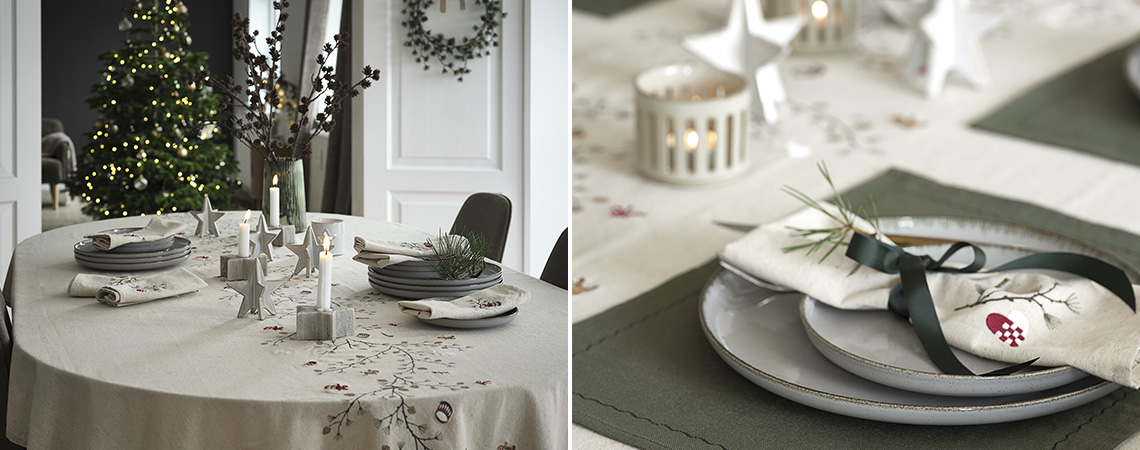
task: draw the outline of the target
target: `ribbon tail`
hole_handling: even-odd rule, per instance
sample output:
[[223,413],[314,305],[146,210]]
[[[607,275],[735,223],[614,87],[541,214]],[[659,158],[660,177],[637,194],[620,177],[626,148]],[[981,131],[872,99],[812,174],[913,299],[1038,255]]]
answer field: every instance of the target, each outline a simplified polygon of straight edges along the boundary
[[945,373],[956,375],[975,375],[972,371],[965,367],[952,352],[941,328],[925,276],[926,268],[923,259],[906,253],[900,258],[899,263],[902,290],[906,299],[907,309],[921,344],[934,363]]
[[993,272],[1018,269],[1049,269],[1062,271],[1086,278],[1099,284],[1116,295],[1135,312],[1136,308],[1136,302],[1132,285],[1123,271],[1107,262],[1091,257],[1073,253],[1052,252],[1031,255],[1014,260],[989,271]]

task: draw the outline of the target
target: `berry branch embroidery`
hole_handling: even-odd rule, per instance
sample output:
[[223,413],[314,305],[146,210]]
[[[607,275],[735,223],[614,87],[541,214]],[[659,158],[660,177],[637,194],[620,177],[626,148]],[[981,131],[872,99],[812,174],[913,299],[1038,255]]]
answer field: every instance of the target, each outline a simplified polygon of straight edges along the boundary
[[1079,305],[1076,293],[1071,293],[1064,299],[1053,298],[1051,295],[1060,284],[1055,282],[1048,288],[1044,290],[1040,287],[1035,288],[1032,292],[1024,294],[1003,293],[1000,289],[1009,282],[1010,278],[1006,278],[990,289],[980,285],[975,286],[979,296],[978,301],[954,309],[957,311],[982,305],[988,303],[1000,301],[1007,301],[1011,302],[1024,301],[1034,304],[1039,307],[1048,328],[1052,330],[1061,324],[1060,318],[1046,311],[1046,305],[1063,304],[1071,313],[1079,314]]

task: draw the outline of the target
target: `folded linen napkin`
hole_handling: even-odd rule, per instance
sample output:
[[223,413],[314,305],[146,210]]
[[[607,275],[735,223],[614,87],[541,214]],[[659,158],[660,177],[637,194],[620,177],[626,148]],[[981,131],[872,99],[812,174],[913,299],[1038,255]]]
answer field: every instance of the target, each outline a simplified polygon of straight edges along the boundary
[[160,217],[153,217],[145,227],[135,231],[121,234],[101,233],[85,235],[84,237],[93,239],[94,246],[101,250],[110,250],[129,243],[151,242],[167,238],[182,231],[186,225],[177,221]]
[[[1030,270],[963,274],[927,271],[926,277],[942,329],[948,344],[988,358],[1017,364],[1038,357],[1037,365],[1052,366],[1070,365],[1102,378],[1135,388],[1140,386],[1140,317],[1115,295],[1100,285],[1079,277],[1052,276]],[[810,209],[760,227],[726,246],[722,255],[727,261],[762,279],[800,291],[835,307],[845,309],[887,309],[889,292],[899,281],[899,277],[864,268],[849,276],[855,262],[845,256],[842,247],[821,262],[822,251],[809,255],[803,250],[784,253],[783,248],[810,242],[805,238],[792,235],[788,226],[808,229],[836,227],[836,223],[820,212]],[[862,230],[873,230],[869,223],[861,221],[855,225]]]
[[499,284],[490,288],[484,289],[471,294],[448,301],[433,300],[429,299],[413,301],[402,301],[398,303],[401,312],[424,319],[436,319],[440,318],[459,319],[477,319],[491,317],[501,314],[515,308],[529,300],[530,293],[517,287],[504,284]]
[[466,248],[468,242],[465,237],[458,235],[449,235],[442,237],[430,238],[420,242],[397,242],[385,241],[377,242],[369,241],[359,236],[355,237],[354,248],[358,253],[352,260],[380,269],[392,265],[410,261],[416,261],[432,259],[436,256],[436,249],[444,239],[448,239],[452,248]]
[[208,285],[200,278],[182,267],[165,272],[143,277],[128,275],[113,276],[90,274],[77,274],[68,286],[69,295],[77,297],[95,297],[99,302],[118,307],[131,305],[175,296],[199,290]]

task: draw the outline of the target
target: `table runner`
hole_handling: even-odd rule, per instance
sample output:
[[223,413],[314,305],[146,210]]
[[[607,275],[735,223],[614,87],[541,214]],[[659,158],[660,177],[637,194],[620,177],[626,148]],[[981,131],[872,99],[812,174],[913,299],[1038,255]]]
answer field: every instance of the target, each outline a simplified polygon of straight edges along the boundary
[[1124,63],[1126,52],[1138,43],[1131,42],[1107,53],[1037,87],[1003,107],[995,113],[974,123],[974,127],[1067,148],[1133,164],[1140,164],[1140,149],[1135,145],[1140,139],[1140,100],[1134,95],[1125,78]]
[[[1087,449],[1112,448],[1140,430],[1140,395],[1125,387],[1084,406],[1044,417],[1011,423],[961,427],[900,425],[863,420],[820,411],[784,399],[757,386],[736,373],[718,357],[703,334],[697,313],[700,291],[718,265],[712,261],[611,310],[573,326],[573,421],[614,439],[648,449],[832,448],[837,442],[851,448],[1024,448]],[[1045,208],[942,185],[912,174],[894,170],[847,192],[856,203],[873,194],[880,215],[933,214],[985,217],[1034,226],[1066,234],[1108,249],[1136,266],[1140,261],[1140,237],[1075,219]]]

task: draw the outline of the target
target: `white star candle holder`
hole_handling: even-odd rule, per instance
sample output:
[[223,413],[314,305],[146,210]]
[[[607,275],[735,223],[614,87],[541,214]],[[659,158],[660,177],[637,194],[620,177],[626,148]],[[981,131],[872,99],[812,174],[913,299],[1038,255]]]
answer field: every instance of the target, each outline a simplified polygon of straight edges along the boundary
[[772,18],[795,14],[804,18],[804,25],[799,34],[792,44],[793,49],[797,51],[820,52],[846,50],[851,48],[856,41],[856,34],[860,21],[860,0],[764,0],[763,9],[766,17]]
[[675,184],[690,185],[708,184],[729,179],[739,175],[748,167],[750,158],[747,149],[749,115],[751,104],[745,80],[738,76],[700,65],[668,65],[650,69],[638,75],[635,80],[637,114],[636,119],[638,169],[648,177]]

